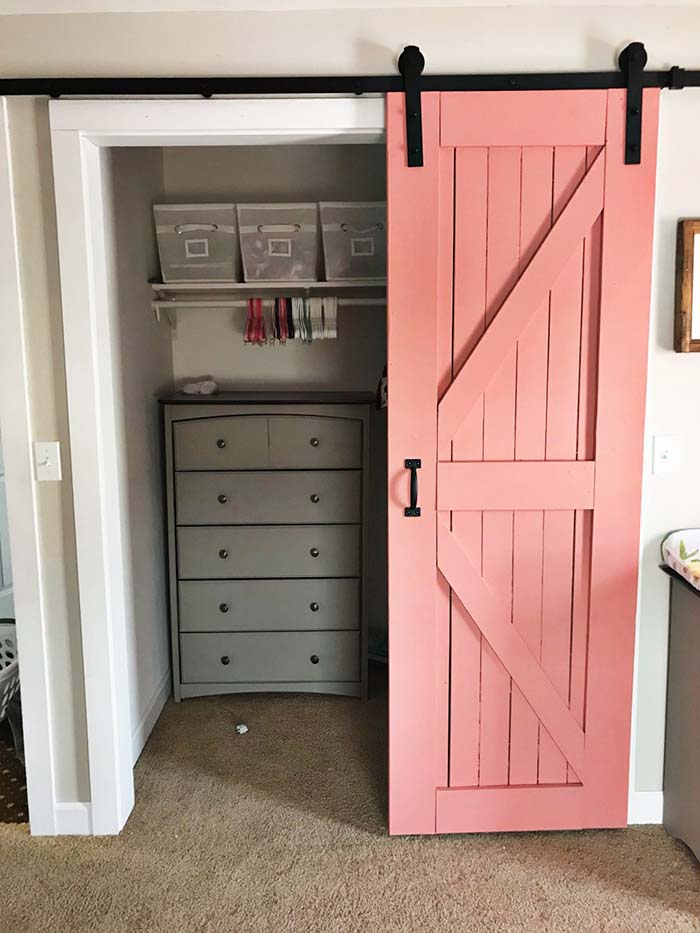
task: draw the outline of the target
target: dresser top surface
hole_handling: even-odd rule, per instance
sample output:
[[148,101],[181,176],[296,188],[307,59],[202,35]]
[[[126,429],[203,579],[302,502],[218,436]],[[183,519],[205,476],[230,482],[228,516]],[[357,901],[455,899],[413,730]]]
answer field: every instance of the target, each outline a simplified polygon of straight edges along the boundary
[[342,404],[374,403],[375,395],[369,392],[325,392],[303,391],[221,391],[211,395],[188,395],[181,392],[161,395],[158,400],[161,404],[176,405],[186,405],[219,404],[223,405],[240,404]]

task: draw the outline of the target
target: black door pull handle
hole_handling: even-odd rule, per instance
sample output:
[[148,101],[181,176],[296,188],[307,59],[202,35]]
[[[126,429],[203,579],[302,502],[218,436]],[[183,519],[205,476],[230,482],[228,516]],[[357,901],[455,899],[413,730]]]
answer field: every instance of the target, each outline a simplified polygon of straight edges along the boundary
[[404,513],[406,517],[419,517],[422,511],[418,505],[418,483],[417,470],[421,468],[421,459],[405,459],[405,468],[411,470],[410,481],[410,507],[404,508]]

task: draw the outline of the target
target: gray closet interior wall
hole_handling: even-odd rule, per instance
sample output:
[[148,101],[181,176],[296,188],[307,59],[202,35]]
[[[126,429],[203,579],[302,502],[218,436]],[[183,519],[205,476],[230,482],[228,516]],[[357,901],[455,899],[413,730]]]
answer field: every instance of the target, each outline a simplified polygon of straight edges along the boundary
[[133,754],[137,758],[144,740],[144,724],[154,703],[169,681],[170,663],[167,625],[168,605],[168,582],[164,556],[166,550],[163,512],[160,423],[155,397],[173,383],[172,339],[166,327],[157,324],[150,309],[151,293],[148,280],[159,272],[152,217],[152,203],[162,197],[163,175],[161,149],[119,148],[101,150],[106,209],[104,231],[109,280],[107,312],[112,333],[114,356],[104,364],[112,366],[117,398],[116,420],[121,456],[118,466],[123,558],[128,582],[124,607],[126,627]]

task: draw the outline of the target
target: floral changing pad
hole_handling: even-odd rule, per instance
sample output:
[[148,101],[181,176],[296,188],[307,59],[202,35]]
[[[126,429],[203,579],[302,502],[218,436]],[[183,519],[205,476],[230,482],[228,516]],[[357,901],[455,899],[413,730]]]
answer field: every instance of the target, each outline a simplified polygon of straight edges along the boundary
[[671,533],[663,540],[661,548],[664,562],[696,588],[700,590],[700,529],[686,529]]

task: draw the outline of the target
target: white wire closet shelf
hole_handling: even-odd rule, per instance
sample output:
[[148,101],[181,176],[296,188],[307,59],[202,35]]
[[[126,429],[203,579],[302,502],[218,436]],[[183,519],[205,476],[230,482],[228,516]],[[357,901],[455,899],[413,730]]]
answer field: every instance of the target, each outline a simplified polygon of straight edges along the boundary
[[176,329],[178,311],[224,311],[247,307],[247,299],[253,297],[271,300],[277,297],[308,297],[337,296],[339,307],[360,307],[371,306],[382,307],[386,305],[386,279],[380,280],[355,280],[300,282],[233,282],[191,281],[176,283],[149,282],[155,295],[152,302],[153,311],[159,323],[164,315],[172,329]]

